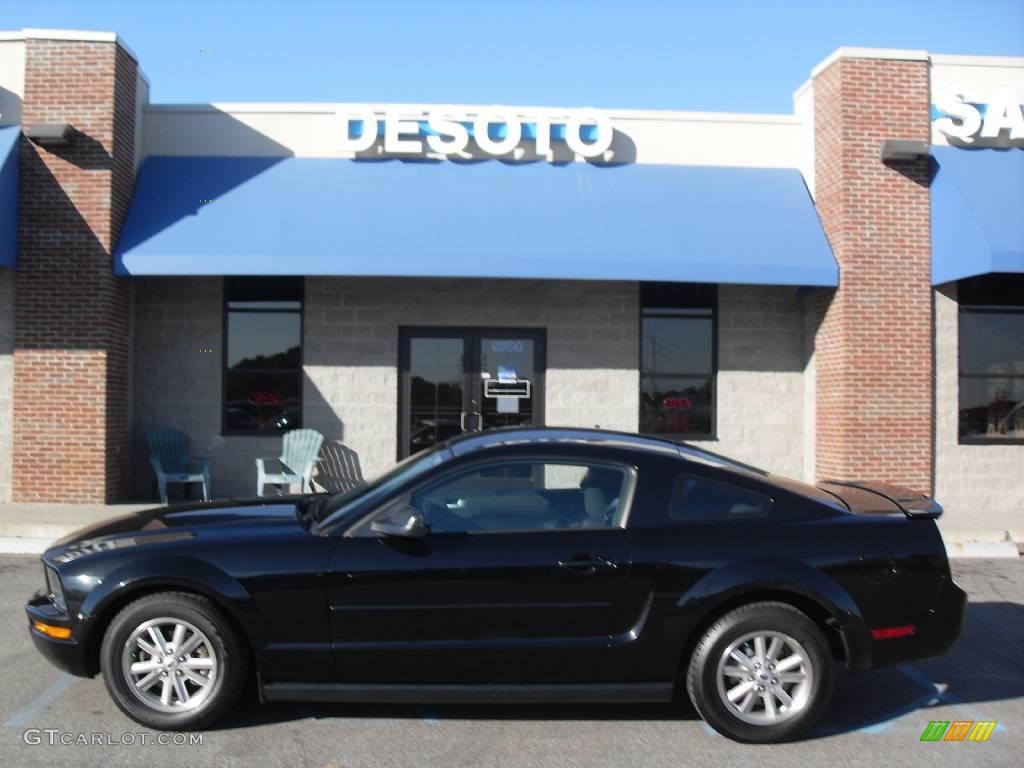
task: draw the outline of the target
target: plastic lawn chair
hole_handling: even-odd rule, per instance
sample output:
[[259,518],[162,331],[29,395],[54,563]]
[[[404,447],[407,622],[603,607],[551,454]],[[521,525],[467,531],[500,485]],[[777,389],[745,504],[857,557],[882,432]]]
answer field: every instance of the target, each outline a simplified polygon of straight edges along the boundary
[[188,456],[188,441],[185,435],[177,430],[167,429],[147,431],[147,440],[150,451],[150,461],[156,475],[161,503],[168,504],[167,487],[169,483],[189,484],[198,483],[202,485],[203,499],[210,500],[210,465],[208,457]]
[[318,460],[316,464],[316,473],[313,479],[317,485],[323,488],[329,493],[341,493],[364,484],[362,472],[358,453],[341,443],[325,441],[320,451]]
[[283,437],[282,453],[276,460],[280,465],[277,472],[268,471],[268,463],[276,461],[272,458],[257,458],[257,495],[263,496],[265,484],[275,485],[280,495],[282,486],[289,486],[296,483],[300,484],[300,492],[304,493],[312,491],[312,477],[324,436],[315,430],[309,429],[300,429],[287,432]]

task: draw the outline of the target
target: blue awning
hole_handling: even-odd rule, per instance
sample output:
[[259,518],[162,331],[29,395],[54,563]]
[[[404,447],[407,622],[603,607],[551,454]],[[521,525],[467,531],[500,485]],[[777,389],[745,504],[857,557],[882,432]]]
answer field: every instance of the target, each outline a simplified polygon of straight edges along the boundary
[[144,162],[115,255],[115,273],[129,275],[324,275],[478,277],[719,282],[836,286],[839,272],[801,175],[795,170],[665,166],[524,163],[283,158],[151,157]]
[[932,147],[935,165],[931,194],[932,281],[934,285],[983,274],[1006,272],[1024,272],[1024,149],[970,149],[954,147]]
[[20,145],[21,127],[15,126],[0,127],[0,267],[4,266],[12,268],[16,267],[18,214]]

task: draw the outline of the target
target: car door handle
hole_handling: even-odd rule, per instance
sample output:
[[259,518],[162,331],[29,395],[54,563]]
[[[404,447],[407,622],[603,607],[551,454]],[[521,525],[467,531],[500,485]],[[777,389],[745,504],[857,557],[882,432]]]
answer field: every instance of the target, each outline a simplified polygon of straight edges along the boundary
[[560,568],[583,574],[587,574],[596,572],[600,570],[608,570],[617,568],[616,563],[602,557],[586,555],[572,558],[563,561],[559,560],[557,564]]

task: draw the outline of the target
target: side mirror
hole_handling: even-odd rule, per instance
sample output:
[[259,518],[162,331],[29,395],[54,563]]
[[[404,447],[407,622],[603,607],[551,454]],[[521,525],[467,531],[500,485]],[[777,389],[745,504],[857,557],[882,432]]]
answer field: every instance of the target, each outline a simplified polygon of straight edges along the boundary
[[386,536],[409,538],[422,538],[426,536],[427,530],[422,514],[412,506],[406,506],[387,513],[371,523],[370,529],[374,533]]

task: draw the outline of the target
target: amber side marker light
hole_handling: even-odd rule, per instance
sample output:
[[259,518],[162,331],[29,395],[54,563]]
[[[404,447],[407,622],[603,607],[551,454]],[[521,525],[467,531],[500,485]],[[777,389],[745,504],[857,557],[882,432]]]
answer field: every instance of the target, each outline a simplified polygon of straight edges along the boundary
[[32,625],[33,629],[43,635],[57,639],[69,639],[71,636],[71,629],[66,627],[62,627],[50,625],[37,621],[33,621]]
[[896,639],[911,636],[915,633],[915,625],[905,625],[903,626],[897,626],[872,629],[871,632],[872,639],[879,640]]

